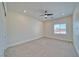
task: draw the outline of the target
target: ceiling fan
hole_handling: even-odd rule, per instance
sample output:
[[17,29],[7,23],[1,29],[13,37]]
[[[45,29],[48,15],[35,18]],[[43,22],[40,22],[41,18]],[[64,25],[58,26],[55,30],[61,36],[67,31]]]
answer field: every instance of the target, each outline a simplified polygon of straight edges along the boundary
[[45,10],[43,15],[39,15],[42,16],[46,19],[47,19],[47,17],[54,15],[52,13],[48,13],[48,12],[49,11]]

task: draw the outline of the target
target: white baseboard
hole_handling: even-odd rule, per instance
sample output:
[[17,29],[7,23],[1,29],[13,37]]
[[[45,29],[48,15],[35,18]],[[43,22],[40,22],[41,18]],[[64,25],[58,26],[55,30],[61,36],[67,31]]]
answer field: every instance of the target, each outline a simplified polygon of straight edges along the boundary
[[[44,37],[54,39],[48,36],[38,36],[40,37],[36,37],[31,39],[18,42],[15,43],[7,46],[7,48],[5,48],[5,50],[10,47],[11,47],[21,44],[34,40]],[[60,40],[62,39],[55,38],[55,39]],[[68,41],[68,40],[66,41],[71,42],[73,41]],[[63,40],[61,41],[65,41],[67,40]]]
[[64,41],[71,42],[73,41],[71,40],[64,39],[66,40],[59,39],[55,37],[48,36],[44,36],[44,37],[52,39],[55,38],[57,40],[58,40]]
[[5,50],[10,47],[11,47],[21,44],[34,40],[41,38],[43,36],[38,36],[40,37],[36,37],[32,39],[22,41],[14,43],[15,44],[8,45],[6,49]]

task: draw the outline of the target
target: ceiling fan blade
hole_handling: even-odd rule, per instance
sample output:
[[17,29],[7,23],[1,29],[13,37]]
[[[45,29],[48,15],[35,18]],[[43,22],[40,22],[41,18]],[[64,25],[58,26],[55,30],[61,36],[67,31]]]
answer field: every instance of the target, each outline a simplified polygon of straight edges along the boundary
[[52,15],[54,14],[44,14],[48,16]]

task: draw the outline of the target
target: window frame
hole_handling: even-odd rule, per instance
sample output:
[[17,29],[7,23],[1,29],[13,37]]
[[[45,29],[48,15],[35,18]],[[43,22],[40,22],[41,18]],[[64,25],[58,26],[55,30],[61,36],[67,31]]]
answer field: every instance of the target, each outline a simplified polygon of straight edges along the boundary
[[[58,23],[54,24],[54,34],[62,34],[66,35],[67,33],[67,24],[65,23]],[[56,32],[56,28],[55,28],[58,24],[60,28],[58,29],[62,30],[62,25],[66,27],[63,27],[65,31],[63,32]],[[56,25],[56,26],[55,27],[55,25]]]

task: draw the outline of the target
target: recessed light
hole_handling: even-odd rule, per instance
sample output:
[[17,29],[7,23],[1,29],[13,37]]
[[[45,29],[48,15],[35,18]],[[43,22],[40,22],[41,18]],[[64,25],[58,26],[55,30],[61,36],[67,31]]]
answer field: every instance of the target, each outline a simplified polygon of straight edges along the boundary
[[24,10],[24,13],[26,13],[26,10]]

